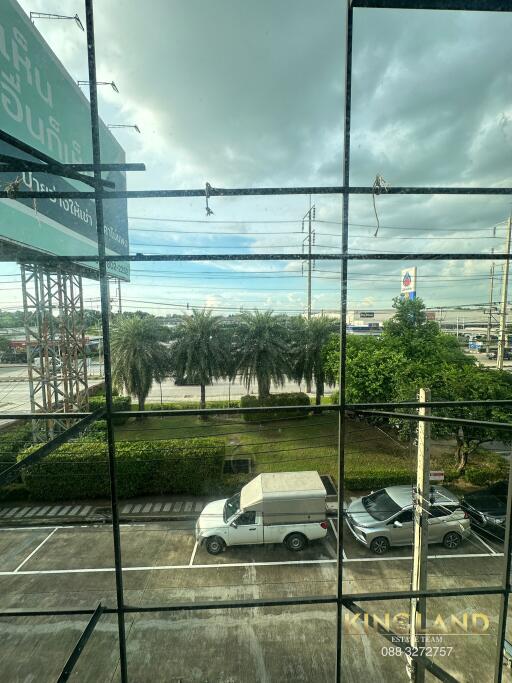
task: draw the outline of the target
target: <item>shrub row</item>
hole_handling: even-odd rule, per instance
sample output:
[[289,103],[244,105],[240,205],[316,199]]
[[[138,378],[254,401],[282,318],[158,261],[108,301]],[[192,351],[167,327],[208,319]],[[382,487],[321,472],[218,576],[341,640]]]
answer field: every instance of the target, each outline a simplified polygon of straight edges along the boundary
[[15,462],[18,454],[32,443],[32,428],[30,424],[23,425],[0,430],[0,472],[12,466]]
[[[147,411],[164,410],[175,410],[198,409],[200,408],[200,401],[177,401],[175,402],[165,402],[161,403],[153,402],[144,404]],[[236,399],[232,399],[231,401],[224,400],[214,400],[206,401],[206,408],[215,408],[240,407],[240,400]],[[136,410],[137,406],[133,404],[132,409]]]
[[[310,406],[310,399],[307,394],[300,392],[291,392],[289,393],[282,393],[272,394],[266,398],[261,400],[257,396],[251,395],[246,395],[241,398],[240,405],[243,408],[266,407],[289,406]],[[256,422],[271,418],[280,418],[293,417],[302,415],[305,416],[305,412],[292,409],[288,411],[270,411],[263,413],[244,413],[244,420],[250,422]]]
[[[183,494],[200,495],[221,480],[225,446],[223,439],[207,438],[198,439],[120,442],[116,446],[117,479],[119,496],[123,498],[141,495],[160,494]],[[106,442],[83,440],[78,442],[65,444],[39,462],[26,469],[22,474],[23,481],[32,499],[49,501],[71,499],[106,497],[110,494]],[[18,456],[18,461],[27,456],[35,447],[31,447]]]
[[[131,396],[113,396],[113,411],[131,411]],[[106,396],[100,395],[89,398],[89,408],[92,412],[105,406]],[[128,418],[124,416],[120,416],[113,419],[114,424],[119,425],[125,424]]]
[[376,468],[368,467],[360,470],[354,469],[347,469],[345,477],[345,488],[355,491],[360,490],[376,490],[385,487],[395,485],[411,484],[413,475],[410,470],[398,468]]

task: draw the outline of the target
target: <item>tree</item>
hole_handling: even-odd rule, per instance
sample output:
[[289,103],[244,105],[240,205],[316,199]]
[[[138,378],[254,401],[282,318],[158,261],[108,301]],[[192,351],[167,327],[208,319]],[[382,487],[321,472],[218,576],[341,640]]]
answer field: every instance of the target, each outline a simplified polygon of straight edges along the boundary
[[173,374],[179,381],[200,385],[201,392],[200,406],[203,410],[206,406],[206,386],[214,380],[227,375],[228,346],[226,331],[221,318],[217,316],[213,316],[211,311],[202,311],[193,309],[192,315],[183,315],[179,323],[173,330],[172,361]]
[[320,405],[324,392],[326,377],[323,354],[327,344],[337,325],[332,319],[325,316],[308,319],[297,317],[291,321],[291,331],[292,337],[291,350],[294,377],[300,382],[304,379],[309,385],[314,380],[316,388],[316,405]]
[[113,383],[118,389],[123,390],[137,398],[139,411],[144,410],[144,404],[154,381],[160,382],[170,374],[170,358],[169,349],[162,343],[168,339],[168,330],[154,321],[151,317],[120,317],[112,328],[111,340],[112,372]]
[[248,390],[253,382],[257,382],[259,399],[266,399],[270,394],[270,388],[272,382],[283,386],[287,373],[292,374],[290,359],[290,331],[284,317],[274,315],[272,311],[256,311],[252,313],[247,312],[242,314],[235,325],[232,342],[234,363],[232,377],[240,374]]
[[[346,393],[347,403],[415,401],[420,387],[430,387],[433,400],[476,400],[509,399],[512,392],[512,377],[509,373],[478,367],[472,358],[464,354],[456,339],[441,332],[436,324],[427,320],[422,300],[410,301],[395,300],[396,313],[393,319],[387,322],[381,337],[361,337],[351,336],[347,337]],[[478,427],[456,424],[432,423],[433,438],[453,437],[455,444],[455,462],[458,473],[463,474],[470,456],[483,442],[512,439],[510,434],[491,427]],[[472,405],[458,408],[435,409],[435,415],[485,421],[511,421],[512,411],[508,408]],[[328,344],[324,356],[327,376],[336,376],[339,371],[339,336],[335,336]],[[412,438],[416,425],[414,421],[393,419],[389,421],[398,428],[402,439]]]
[[[458,366],[445,364],[438,368],[431,378],[433,400],[475,401],[490,400],[508,400],[512,394],[512,376],[506,372],[470,365]],[[512,433],[491,427],[483,427],[461,424],[444,425],[440,423],[433,423],[433,435],[437,438],[451,436],[455,441],[455,461],[458,474],[464,474],[470,457],[482,444],[495,440],[510,444],[512,440]],[[510,406],[469,405],[458,408],[436,409],[435,414],[442,416],[455,416],[469,420],[492,422],[512,422],[512,411]]]
[[[348,403],[355,403],[382,402],[391,401],[396,392],[396,386],[398,379],[406,369],[407,359],[399,349],[389,347],[382,338],[351,335],[347,337],[346,380],[346,399]],[[339,375],[339,335],[333,335],[324,350],[324,365],[326,377],[337,380]]]

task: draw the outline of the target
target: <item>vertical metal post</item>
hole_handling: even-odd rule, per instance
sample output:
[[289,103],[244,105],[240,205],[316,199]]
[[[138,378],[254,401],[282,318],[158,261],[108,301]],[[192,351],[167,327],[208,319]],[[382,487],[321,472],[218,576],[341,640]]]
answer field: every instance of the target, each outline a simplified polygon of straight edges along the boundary
[[[503,370],[504,353],[507,339],[506,328],[508,289],[509,268],[510,264],[509,259],[506,259],[503,265],[504,270],[503,275],[501,302],[500,325],[497,358],[497,369]],[[506,250],[506,254],[510,255],[512,235],[512,214],[510,214],[508,222],[508,226]]]
[[118,279],[118,313],[121,314],[122,312],[122,306],[121,287],[121,279]]
[[[112,386],[109,319],[110,303],[106,263],[104,215],[101,196],[96,196],[95,201],[97,228],[99,271],[101,303],[105,384],[107,437],[110,481],[111,500],[117,606],[121,679],[122,683],[128,682],[123,584],[122,563],[120,534],[115,451],[115,439],[112,415]],[[89,84],[93,162],[96,166],[94,173],[96,184],[95,191],[97,195],[100,188],[101,172],[99,168],[101,156],[96,76],[93,0],[85,0]]]
[[[30,400],[30,407],[32,414],[37,411],[34,388],[34,380],[33,359],[31,341],[30,317],[27,282],[27,267],[23,264],[20,267],[23,305],[26,348],[27,366]],[[33,442],[37,443],[39,428],[38,421],[31,420]]]
[[494,281],[494,270],[496,264],[492,263],[490,269],[490,276],[489,299],[489,304],[488,319],[487,330],[486,349],[486,353],[489,354],[490,352],[491,331],[492,321],[493,295]]
[[346,402],[345,391],[346,353],[347,331],[346,326],[348,279],[348,261],[346,257],[348,253],[349,192],[350,170],[350,148],[352,48],[353,12],[352,4],[349,0],[347,4],[346,21],[345,64],[345,101],[344,124],[343,201],[341,258],[340,309],[340,354],[339,387],[338,442],[338,513],[337,520],[338,532],[337,555],[337,583],[336,658],[335,679],[336,683],[340,683],[342,676],[342,664],[343,606],[341,601],[343,596],[343,551],[344,531],[343,516],[344,494],[345,452],[345,408]]
[[312,283],[312,217],[311,194],[310,197],[310,205],[308,215],[308,305],[307,314],[308,322],[311,318],[311,305]]
[[[430,456],[430,442],[431,426],[429,422],[418,421],[418,446],[416,490],[413,497],[414,531],[413,564],[411,590],[418,591],[427,589],[428,536]],[[420,648],[423,644],[423,637],[426,627],[426,597],[411,598],[410,613],[410,648]],[[425,667],[422,659],[407,657],[407,669],[410,679],[416,683],[425,683]],[[430,401],[431,394],[429,389],[420,389],[418,400],[423,403]],[[423,407],[418,410],[420,415],[430,415],[430,408]]]
[[[78,322],[79,327],[78,331],[80,342],[81,353],[80,358],[81,375],[83,380],[83,393],[79,405],[79,410],[88,410],[88,377],[86,345],[84,311],[83,286],[82,276],[78,276],[77,280],[78,292],[78,307],[79,305]],[[80,398],[80,392],[76,395]],[[78,386],[77,391],[79,392]]]
[[[508,487],[507,494],[505,536],[503,554],[504,552],[504,558],[502,584],[504,592],[500,600],[500,607],[497,640],[497,648],[494,675],[494,679],[495,683],[501,683],[503,672],[503,658],[504,642],[506,637],[509,597],[512,586],[511,587],[510,575],[512,566],[512,467],[509,463]],[[512,462],[512,458],[510,458],[508,463]]]

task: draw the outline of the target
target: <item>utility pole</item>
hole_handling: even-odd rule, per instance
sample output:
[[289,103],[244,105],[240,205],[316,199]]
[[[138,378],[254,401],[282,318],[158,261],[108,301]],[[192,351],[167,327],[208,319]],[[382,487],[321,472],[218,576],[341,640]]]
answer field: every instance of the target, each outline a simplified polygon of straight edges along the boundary
[[[427,589],[428,535],[428,521],[430,502],[430,444],[431,430],[430,423],[426,421],[418,421],[417,479],[413,497],[413,527],[414,531],[413,564],[411,591],[423,591]],[[411,598],[410,611],[410,648],[421,648],[424,642],[424,635],[426,628],[426,597]],[[415,683],[425,683],[425,667],[421,659],[417,657],[407,657],[407,672],[411,681]],[[420,389],[419,396],[419,403],[426,403],[430,401],[431,394],[429,389]],[[430,414],[430,408],[419,407],[419,416],[425,416]]]
[[118,279],[118,311],[120,315],[122,312],[122,308],[121,289],[121,279]]
[[315,232],[312,228],[312,221],[315,220],[316,206],[311,204],[311,194],[310,196],[310,207],[302,219],[302,232],[304,232],[305,222],[306,218],[308,221],[308,233],[303,240],[303,254],[304,252],[304,243],[307,242],[308,256],[307,262],[308,272],[308,278],[307,295],[308,299],[307,308],[307,319],[311,320],[312,304],[312,269],[313,265],[312,258],[312,247],[315,242]]
[[488,324],[487,325],[486,351],[488,355],[490,352],[491,333],[492,323],[493,298],[494,278],[494,273],[495,265],[496,264],[492,263],[490,269],[490,276],[489,299]]
[[[302,232],[304,232],[304,223],[307,218],[308,222],[308,235],[303,239],[302,246],[302,250],[304,254],[304,243],[307,242],[308,254],[307,264],[308,270],[308,274],[307,297],[308,301],[307,306],[307,318],[309,322],[311,320],[312,306],[312,246],[315,241],[315,232],[312,228],[312,222],[315,218],[315,214],[316,210],[315,205],[311,205],[311,194],[309,198],[310,203],[310,207],[302,219]],[[306,393],[311,393],[312,389],[310,381],[307,381],[306,388]]]
[[[503,370],[504,353],[507,339],[506,330],[507,301],[508,295],[509,262],[508,258],[504,264],[504,270],[502,288],[499,338],[498,342],[497,363],[497,369]],[[508,226],[506,250],[505,254],[510,255],[512,231],[512,213],[508,220]]]

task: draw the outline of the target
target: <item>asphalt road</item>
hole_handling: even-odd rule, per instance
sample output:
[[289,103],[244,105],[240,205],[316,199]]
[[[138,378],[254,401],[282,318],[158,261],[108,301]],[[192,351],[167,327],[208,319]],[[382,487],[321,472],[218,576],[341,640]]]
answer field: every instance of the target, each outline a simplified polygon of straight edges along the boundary
[[[0,412],[30,411],[30,398],[26,365],[0,365]],[[154,384],[147,400],[151,402],[194,401],[200,401],[200,386],[176,386],[173,380],[169,379],[163,382],[162,385]],[[206,388],[207,399],[223,400],[227,401],[231,398],[239,398],[247,393],[246,387],[240,382],[217,381]],[[90,386],[102,381],[102,368],[97,363],[89,364],[88,373],[91,378],[89,382]],[[305,391],[305,386],[293,382],[287,382],[282,386],[273,386],[274,391],[284,391],[288,392]]]

